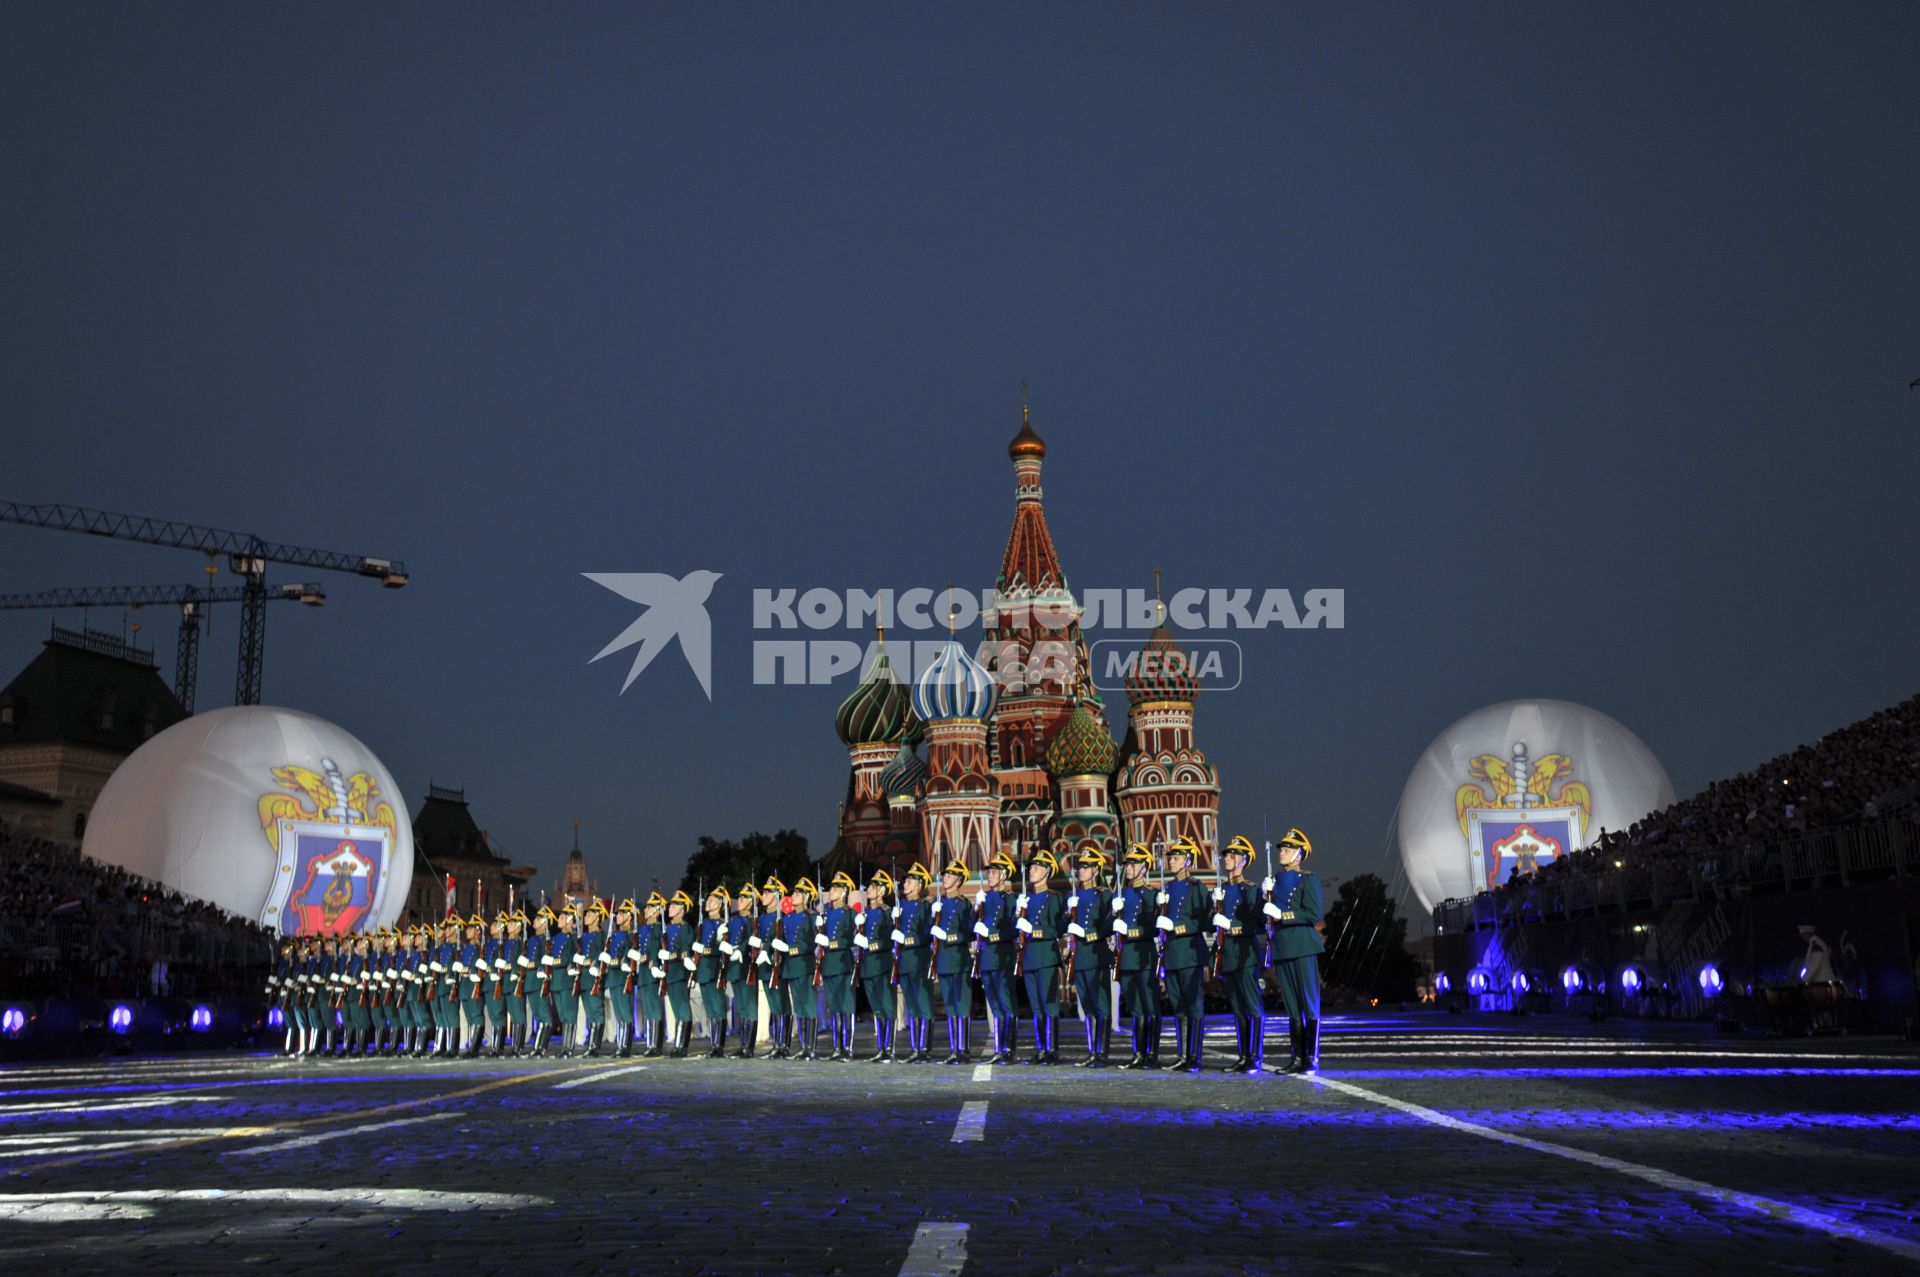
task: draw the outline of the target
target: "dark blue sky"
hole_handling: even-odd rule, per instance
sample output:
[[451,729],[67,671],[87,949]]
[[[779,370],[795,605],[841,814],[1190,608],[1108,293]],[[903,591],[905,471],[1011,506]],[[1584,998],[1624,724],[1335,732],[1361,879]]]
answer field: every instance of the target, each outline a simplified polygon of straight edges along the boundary
[[[674,873],[696,836],[796,825],[826,849],[847,766],[831,722],[842,689],[750,686],[753,586],[990,585],[1010,521],[1019,378],[1030,378],[1052,528],[1075,587],[1150,584],[1345,588],[1346,630],[1248,635],[1244,686],[1202,699],[1198,737],[1223,771],[1227,831],[1302,825],[1335,875],[1388,864],[1387,825],[1409,766],[1442,726],[1483,703],[1528,694],[1584,701],[1622,720],[1654,747],[1682,793],[1914,692],[1920,523],[1911,513],[1920,377],[1920,9],[1908,4],[865,7],[97,6],[13,4],[0,17],[0,375],[6,435],[0,496],[165,515],[407,561],[415,583],[397,594],[342,576],[325,610],[271,613],[265,698],[331,716],[377,749],[417,803],[429,779],[466,786],[478,817],[514,855],[556,872],[573,814],[608,889]],[[580,572],[716,570],[713,704],[671,652],[618,697],[626,659],[586,663],[637,611]],[[200,579],[197,556],[0,526],[0,588]],[[202,707],[228,701],[237,613],[224,611],[204,652]],[[0,613],[0,665],[17,669],[45,634],[45,614]],[[140,617],[170,663],[173,621]]]

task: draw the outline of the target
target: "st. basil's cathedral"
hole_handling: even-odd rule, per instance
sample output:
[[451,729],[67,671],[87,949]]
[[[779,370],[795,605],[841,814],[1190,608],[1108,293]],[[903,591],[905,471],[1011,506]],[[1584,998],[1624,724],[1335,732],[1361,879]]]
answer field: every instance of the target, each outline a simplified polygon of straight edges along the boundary
[[987,861],[1004,848],[1018,858],[1043,845],[1063,854],[1092,843],[1114,858],[1128,842],[1160,847],[1187,836],[1203,849],[1198,871],[1214,874],[1220,789],[1218,773],[1194,741],[1193,714],[1199,688],[1193,668],[1166,625],[1165,609],[1124,683],[1129,721],[1121,744],[1110,733],[1075,601],[1045,518],[1040,477],[1047,449],[1024,408],[1021,428],[1008,447],[1015,478],[1015,513],[977,653],[970,653],[952,635],[909,690],[891,664],[882,633],[865,676],[836,712],[836,729],[851,756],[851,774],[827,868],[902,867],[922,859],[935,868],[959,858],[978,876]]

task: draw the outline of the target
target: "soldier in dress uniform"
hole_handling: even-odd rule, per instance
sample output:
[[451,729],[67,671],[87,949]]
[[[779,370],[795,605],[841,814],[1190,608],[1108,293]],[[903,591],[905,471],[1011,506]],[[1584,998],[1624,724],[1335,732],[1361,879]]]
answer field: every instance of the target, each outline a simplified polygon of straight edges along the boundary
[[396,1050],[409,1056],[416,1056],[422,1047],[423,1004],[419,1002],[419,970],[421,963],[418,926],[399,931],[399,950],[395,976],[396,986],[395,1002],[402,1039]]
[[376,1050],[382,1054],[398,1054],[401,1050],[404,1033],[403,985],[401,979],[402,956],[400,952],[399,933],[395,928],[387,927],[379,931],[376,945],[378,997],[376,1001]]
[[526,961],[528,920],[523,910],[517,908],[506,915],[506,929],[501,956],[502,984],[504,995],[501,1006],[513,1055],[517,1057],[527,1052],[532,1036],[531,1023],[528,1016],[526,989],[530,963]]
[[797,1022],[797,1038],[789,1047],[793,1059],[818,1060],[815,1046],[816,1000],[812,982],[814,967],[814,937],[817,927],[812,908],[819,891],[809,878],[802,877],[793,888],[793,911],[782,916],[774,945],[780,964],[780,980],[792,1015]]
[[1106,1066],[1112,1015],[1109,981],[1113,966],[1109,948],[1112,938],[1112,905],[1100,882],[1108,858],[1092,843],[1084,845],[1074,859],[1078,882],[1066,901],[1067,934],[1071,958],[1070,972],[1085,1031],[1087,1056],[1077,1067],[1097,1068]]
[[821,1000],[832,1040],[829,1062],[851,1061],[855,1018],[853,986],[857,952],[853,942],[856,933],[854,912],[849,905],[850,893],[858,889],[850,874],[838,871],[830,881],[827,906],[814,935]]
[[1059,1014],[1060,940],[1065,931],[1065,911],[1061,897],[1051,890],[1052,879],[1060,872],[1057,858],[1050,850],[1042,849],[1029,856],[1027,890],[1016,898],[1017,962],[1021,969],[1036,1032],[1035,1053],[1025,1062],[1031,1065],[1058,1065],[1057,1027]]
[[751,882],[742,885],[733,897],[731,915],[727,920],[721,948],[726,957],[725,980],[730,997],[733,1016],[739,1035],[739,1044],[731,1054],[732,1058],[751,1058],[755,1052],[758,1021],[758,982],[751,944],[756,932],[756,921],[752,913],[756,895]]
[[[915,863],[901,882],[903,897],[891,908],[891,931],[901,1011],[909,1030],[910,1050],[906,1063],[929,1062],[931,1016],[929,947],[932,910],[924,895],[931,885],[931,874],[925,865]],[[896,1058],[891,1028],[888,1041],[890,1057]]]
[[1305,868],[1313,847],[1305,834],[1293,827],[1279,843],[1280,872],[1263,884],[1267,897],[1263,912],[1270,921],[1271,964],[1289,1017],[1291,1049],[1289,1063],[1277,1072],[1313,1074],[1318,1070],[1320,1002],[1318,959],[1325,947],[1318,928],[1323,916],[1323,894],[1317,878]]
[[376,995],[377,969],[371,934],[359,931],[350,937],[349,983],[348,1010],[351,1030],[347,1054],[351,1056],[371,1054],[375,1021],[374,1000]]
[[1157,891],[1149,879],[1155,856],[1145,845],[1132,844],[1123,859],[1123,881],[1113,898],[1113,941],[1117,948],[1116,969],[1121,985],[1122,1009],[1130,1015],[1132,1056],[1119,1066],[1123,1069],[1158,1069],[1161,1031],[1158,979],[1158,914]]
[[293,1056],[298,1032],[294,1016],[288,1011],[289,1001],[287,995],[292,986],[295,946],[293,939],[283,939],[278,948],[278,954],[272,970],[267,979],[267,995],[269,1002],[281,1008],[285,1035],[281,1055]]
[[1244,877],[1256,851],[1245,836],[1235,836],[1221,854],[1226,879],[1215,890],[1215,942],[1218,947],[1217,963],[1236,1025],[1238,1053],[1224,1071],[1260,1075],[1264,1050],[1264,1010],[1262,1000],[1262,956],[1259,944],[1264,935],[1264,892]]
[[974,919],[972,903],[961,893],[970,876],[964,864],[955,859],[942,870],[942,898],[936,903],[929,933],[935,947],[931,960],[933,974],[938,980],[945,1013],[949,1052],[943,1063],[950,1064],[970,1062],[970,1021],[972,1001],[972,953]]
[[616,955],[608,949],[606,927],[609,912],[605,903],[596,896],[586,908],[579,943],[577,970],[579,974],[578,992],[586,1023],[581,1041],[582,1052],[589,1057],[598,1056],[606,1017],[606,990]]
[[460,1055],[463,1059],[477,1056],[484,1031],[484,985],[487,972],[484,936],[487,921],[477,912],[467,920],[460,954],[463,967],[459,1008],[464,1021]]
[[323,935],[320,944],[320,969],[323,993],[321,1012],[322,1033],[319,1053],[322,1058],[328,1058],[338,1053],[340,1042],[340,986],[342,978],[341,963],[337,938]]
[[664,918],[667,902],[661,892],[651,892],[643,905],[642,922],[635,932],[634,947],[641,955],[635,970],[638,1008],[636,1014],[646,1046],[643,1056],[659,1059],[664,1053],[666,1005],[662,985],[668,973],[660,958],[666,925]]
[[1198,848],[1190,838],[1182,837],[1167,847],[1166,858],[1171,877],[1157,897],[1162,911],[1156,925],[1162,933],[1162,963],[1167,994],[1167,1007],[1176,1020],[1177,1048],[1181,1054],[1172,1067],[1192,1072],[1200,1072],[1204,1041],[1204,987],[1210,964],[1208,937],[1213,910],[1209,890],[1191,874],[1198,857]]
[[424,990],[433,1033],[426,1053],[435,1058],[444,1057],[450,1049],[451,1035],[448,1025],[449,990],[452,986],[451,963],[454,959],[454,945],[451,938],[456,931],[450,917],[437,926],[428,926],[426,936]]
[[548,1043],[558,1022],[552,989],[559,960],[560,939],[555,933],[559,917],[551,907],[543,904],[532,920],[532,933],[524,957],[532,969],[528,974],[529,1045],[531,1054],[536,1057],[545,1057]]
[[992,1022],[995,1048],[987,1063],[1011,1063],[1017,1050],[1017,996],[1014,983],[1017,907],[1009,883],[1018,870],[1011,856],[1001,851],[986,865],[986,887],[980,894],[973,928],[976,963]]
[[552,961],[548,966],[551,976],[549,988],[554,1014],[551,1037],[558,1044],[560,1059],[570,1058],[575,1054],[579,1011],[578,975],[584,963],[579,951],[580,906],[570,901],[557,914],[558,932],[549,944],[547,955]]
[[485,1030],[481,1051],[497,1057],[502,1054],[506,1035],[504,1016],[505,989],[503,984],[506,964],[503,955],[507,916],[501,911],[492,918],[487,929],[487,937],[482,953],[481,966],[484,973],[482,1008]]
[[691,1002],[689,992],[689,976],[697,965],[691,953],[695,928],[687,918],[693,907],[691,896],[683,890],[677,890],[668,904],[668,922],[663,935],[659,960],[664,971],[667,1001],[674,1018],[672,1057],[683,1058],[687,1055],[692,1029]]
[[614,906],[611,930],[604,949],[613,965],[605,986],[612,1013],[612,1047],[619,1058],[630,1058],[633,1036],[634,1004],[632,974],[642,955],[634,942],[634,925],[639,910],[634,900],[627,897]]
[[853,943],[859,954],[858,977],[873,1016],[876,1048],[868,1063],[887,1062],[893,1058],[892,1039],[896,1026],[896,999],[892,976],[895,964],[895,946],[891,936],[894,931],[891,900],[895,884],[886,870],[876,870],[867,887],[867,904],[860,916]]
[[767,995],[768,1034],[770,1049],[767,1058],[788,1058],[790,1054],[792,1025],[789,992],[779,978],[780,956],[774,945],[781,935],[783,917],[781,908],[786,892],[785,883],[770,874],[761,889],[761,911],[756,923],[756,932],[749,940],[759,974],[759,980]]
[[705,917],[700,924],[693,946],[697,964],[694,980],[699,991],[702,1011],[707,1018],[710,1046],[705,1058],[720,1058],[724,1056],[727,1031],[727,998],[724,980],[726,959],[720,948],[723,942],[729,896],[724,885],[717,885],[707,895],[703,903]]

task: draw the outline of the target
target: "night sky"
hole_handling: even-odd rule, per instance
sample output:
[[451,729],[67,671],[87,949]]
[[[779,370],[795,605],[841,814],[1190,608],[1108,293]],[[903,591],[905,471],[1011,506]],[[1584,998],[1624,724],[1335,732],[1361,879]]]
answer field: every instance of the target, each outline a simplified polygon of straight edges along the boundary
[[[383,756],[416,809],[429,781],[462,786],[499,846],[555,875],[574,815],[603,890],[674,878],[695,837],[795,826],[826,851],[848,768],[831,716],[846,688],[751,685],[752,588],[991,585],[1014,509],[1008,443],[1028,379],[1052,528],[1073,588],[1202,586],[1347,590],[1345,630],[1247,633],[1244,685],[1201,699],[1197,738],[1223,772],[1225,832],[1303,826],[1336,877],[1391,863],[1387,831],[1407,769],[1445,724],[1488,701],[1546,695],[1594,705],[1646,739],[1684,794],[1920,689],[1913,482],[1920,418],[1920,8],[1910,4],[1149,6],[125,6],[15,3],[0,13],[1,498],[150,513],[407,562],[409,589],[327,577],[328,607],[270,612],[265,700],[333,718]],[[639,611],[581,573],[715,571],[713,702],[671,650],[619,696],[628,656],[588,663]],[[202,580],[198,555],[0,525],[0,589]],[[201,709],[229,703],[238,611],[224,609],[202,651]],[[9,676],[38,650],[48,614],[0,612],[0,664]],[[174,620],[151,610],[132,618],[171,670]]]

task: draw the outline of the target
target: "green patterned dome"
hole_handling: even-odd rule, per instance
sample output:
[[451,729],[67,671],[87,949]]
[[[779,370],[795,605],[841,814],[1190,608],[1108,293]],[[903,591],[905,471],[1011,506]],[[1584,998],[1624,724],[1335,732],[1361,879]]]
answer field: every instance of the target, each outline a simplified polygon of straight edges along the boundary
[[863,681],[841,704],[836,715],[836,732],[848,747],[872,743],[895,743],[918,739],[921,727],[912,712],[910,691],[894,675],[883,643],[877,647],[875,659]]
[[929,766],[914,750],[912,744],[903,742],[899,750],[877,777],[880,790],[889,797],[918,796],[919,789],[929,773]]
[[1045,767],[1053,776],[1102,775],[1111,773],[1115,765],[1117,749],[1104,718],[1082,699],[1045,753]]

